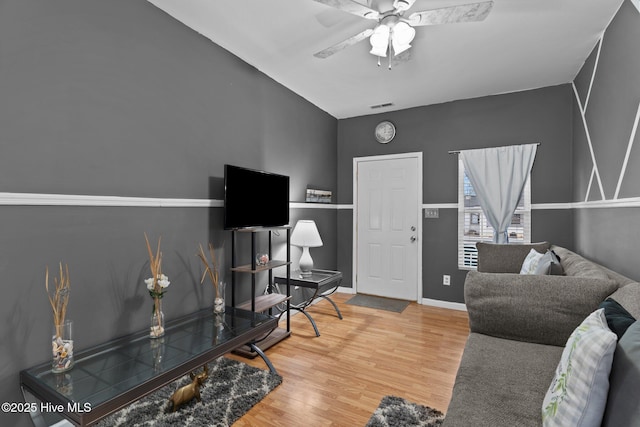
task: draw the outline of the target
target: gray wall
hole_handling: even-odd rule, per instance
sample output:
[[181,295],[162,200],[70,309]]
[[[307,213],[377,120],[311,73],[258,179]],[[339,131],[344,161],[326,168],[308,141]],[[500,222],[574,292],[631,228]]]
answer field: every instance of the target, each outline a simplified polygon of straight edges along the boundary
[[[303,202],[306,185],[336,191],[336,144],[337,120],[142,0],[58,0],[54,2],[31,0],[2,0],[0,10],[0,192],[10,192],[199,199],[222,199],[223,164],[228,163],[291,175],[291,201]],[[70,206],[0,206],[0,266],[2,354],[0,358],[0,401],[20,401],[18,370],[50,359],[51,310],[44,289],[45,265],[54,269],[61,260],[69,265],[72,287],[68,317],[74,320],[78,350],[148,326],[152,303],[141,280],[149,275],[143,233],[147,232],[154,241],[161,235],[165,270],[172,282],[163,305],[169,319],[212,304],[212,287],[199,285],[200,266],[195,255],[198,243],[214,242],[228,268],[230,233],[222,230],[222,208],[169,208]],[[318,221],[325,247],[312,249],[318,266],[336,268],[336,210],[291,209],[291,219],[310,218]],[[0,425],[29,425],[28,416],[1,415]]]
[[[573,126],[574,130],[574,188],[573,201],[584,202],[575,212],[575,233],[576,249],[582,254],[634,279],[640,279],[640,266],[638,259],[640,232],[638,202],[629,207],[615,207],[614,198],[628,148],[632,144],[626,170],[619,190],[618,199],[640,198],[640,131],[630,140],[640,100],[640,14],[630,1],[626,0],[604,34],[599,57],[597,46],[574,80],[581,104],[574,98]],[[591,146],[602,183],[604,198],[596,181],[593,181],[588,193],[590,179],[594,164],[587,135],[590,136]],[[593,202],[603,201],[609,207],[595,208]],[[583,122],[580,107],[585,111],[586,127]]]
[[[486,147],[534,142],[541,142],[532,174],[532,202],[536,204],[570,202],[572,195],[572,125],[572,90],[569,84],[516,93],[465,100],[386,113],[340,120],[338,127],[338,186],[339,204],[353,204],[352,189],[353,158],[367,156],[409,152],[423,152],[423,204],[457,203],[457,156],[448,154],[449,150]],[[457,268],[457,209],[440,209],[440,219],[423,219],[423,297],[452,302],[463,302],[463,284],[466,272]],[[533,211],[532,224],[532,237],[533,241],[548,240],[569,247],[573,244],[573,226],[571,209]],[[352,272],[351,234],[353,210],[343,210],[337,215],[340,238],[338,249],[338,268],[344,272]],[[397,135],[391,143],[386,145],[378,144],[373,137],[373,128],[380,120],[390,120],[397,126]],[[451,274],[451,286],[442,286],[442,274]]]

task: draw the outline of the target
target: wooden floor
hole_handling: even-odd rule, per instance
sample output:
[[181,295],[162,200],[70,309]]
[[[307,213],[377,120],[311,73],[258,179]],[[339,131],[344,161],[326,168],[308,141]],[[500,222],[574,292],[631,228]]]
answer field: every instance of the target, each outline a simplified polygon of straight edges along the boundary
[[[309,308],[309,312],[317,323],[321,336],[316,338],[311,325],[305,316],[297,314],[291,317],[292,336],[272,347],[265,352],[283,378],[284,382],[235,423],[233,427],[252,426],[293,426],[364,426],[384,395],[394,395],[446,412],[459,362],[468,333],[468,318],[466,312],[445,309],[411,303],[402,313],[397,313],[345,304],[352,294],[336,294],[331,297],[341,309],[344,319],[339,320],[332,306],[324,300]],[[261,358],[247,359],[234,355],[227,356],[264,369],[265,365]]]

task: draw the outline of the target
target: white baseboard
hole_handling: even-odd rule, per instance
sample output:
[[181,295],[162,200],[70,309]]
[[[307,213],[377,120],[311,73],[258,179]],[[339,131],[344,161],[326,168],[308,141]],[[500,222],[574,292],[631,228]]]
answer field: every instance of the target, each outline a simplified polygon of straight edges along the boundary
[[437,300],[433,299],[423,298],[421,304],[425,305],[456,310],[463,311],[467,311],[466,305],[463,303],[459,303]]
[[337,292],[342,293],[350,294],[354,294],[357,292],[355,292],[353,287],[345,287],[339,286]]

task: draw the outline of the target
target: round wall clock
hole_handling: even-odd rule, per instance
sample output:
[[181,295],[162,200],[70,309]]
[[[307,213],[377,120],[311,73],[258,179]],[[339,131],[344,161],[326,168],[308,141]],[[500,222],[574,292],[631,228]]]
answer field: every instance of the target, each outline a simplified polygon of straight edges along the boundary
[[382,121],[376,126],[375,130],[375,134],[376,140],[380,143],[384,144],[388,143],[395,137],[396,131],[395,125],[389,121]]

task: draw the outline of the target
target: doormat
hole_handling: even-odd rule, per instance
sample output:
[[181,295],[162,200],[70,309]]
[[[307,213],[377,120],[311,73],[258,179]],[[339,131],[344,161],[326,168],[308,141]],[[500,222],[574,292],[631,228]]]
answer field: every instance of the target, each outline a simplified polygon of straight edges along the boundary
[[226,427],[232,424],[282,382],[282,377],[267,370],[263,370],[232,359],[221,357],[209,364],[209,376],[200,389],[201,403],[195,399],[179,407],[178,411],[172,412],[167,410],[168,399],[177,388],[191,382],[189,376],[183,377],[100,421],[97,427],[171,426],[210,427]]
[[437,427],[441,426],[445,418],[443,414],[439,411],[429,407],[410,402],[402,398],[393,396],[385,396],[382,400],[365,427]]
[[371,308],[378,309],[400,313],[409,305],[410,301],[367,295],[361,294],[357,294],[345,302],[348,304]]

